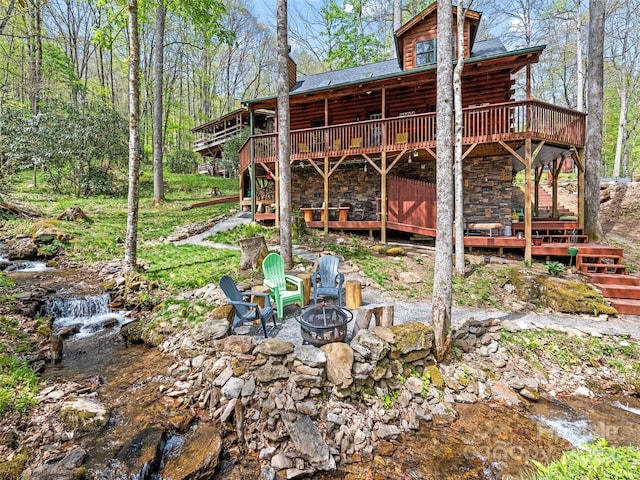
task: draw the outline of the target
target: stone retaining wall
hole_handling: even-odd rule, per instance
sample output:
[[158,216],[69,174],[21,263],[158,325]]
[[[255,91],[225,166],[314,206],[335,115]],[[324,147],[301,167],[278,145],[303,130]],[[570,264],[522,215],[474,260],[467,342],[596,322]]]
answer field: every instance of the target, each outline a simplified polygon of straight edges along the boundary
[[[370,460],[376,441],[390,439],[419,428],[421,422],[431,420],[433,416],[456,417],[455,402],[471,403],[489,397],[488,379],[483,368],[473,368],[466,365],[437,365],[432,353],[434,336],[432,328],[423,323],[416,322],[390,327],[379,327],[359,331],[350,343],[330,343],[319,348],[309,345],[298,345],[272,338],[257,343],[252,337],[235,335],[201,345],[188,335],[181,339],[179,350],[182,359],[169,372],[178,379],[173,387],[163,393],[170,397],[185,397],[210,419],[220,422],[237,435],[241,447],[259,453],[263,478],[275,478],[276,472],[286,471],[286,478],[296,478],[314,471],[335,469],[337,464]],[[467,322],[455,336],[470,344],[487,345],[482,352],[497,365],[505,366],[506,361],[496,341],[499,335],[496,322]],[[174,340],[160,345],[166,352],[178,348]],[[513,392],[508,397],[519,402],[517,394]],[[527,386],[537,392],[537,384]]]

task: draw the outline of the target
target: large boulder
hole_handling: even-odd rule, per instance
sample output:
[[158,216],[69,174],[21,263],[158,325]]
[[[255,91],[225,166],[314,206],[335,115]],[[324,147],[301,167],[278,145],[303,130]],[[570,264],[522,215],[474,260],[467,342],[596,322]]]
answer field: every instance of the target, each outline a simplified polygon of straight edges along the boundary
[[321,350],[325,353],[327,360],[326,364],[327,372],[327,377],[329,381],[341,389],[347,388],[353,383],[352,368],[354,361],[354,353],[349,345],[339,342],[322,345]]
[[389,358],[396,359],[402,356],[405,361],[412,361],[426,357],[430,354],[434,339],[434,335],[433,328],[425,323],[417,322],[412,322],[390,327],[394,335],[395,341],[391,346],[391,350],[389,354]]
[[165,460],[165,465],[160,474],[160,478],[167,479],[179,479],[202,480],[213,478],[222,450],[222,442],[218,427],[201,423],[185,439],[184,444],[175,452],[171,452]]
[[32,238],[26,237],[19,237],[6,243],[6,253],[9,260],[31,260],[37,258],[38,247]]
[[95,399],[87,397],[80,397],[65,402],[60,411],[60,417],[67,430],[72,431],[77,435],[87,433],[102,428],[108,421],[110,412],[109,408]]
[[309,416],[300,414],[287,413],[282,415],[283,422],[293,444],[298,453],[315,468],[321,470],[334,470],[336,466],[335,460],[331,455],[329,447],[323,438],[313,421]]

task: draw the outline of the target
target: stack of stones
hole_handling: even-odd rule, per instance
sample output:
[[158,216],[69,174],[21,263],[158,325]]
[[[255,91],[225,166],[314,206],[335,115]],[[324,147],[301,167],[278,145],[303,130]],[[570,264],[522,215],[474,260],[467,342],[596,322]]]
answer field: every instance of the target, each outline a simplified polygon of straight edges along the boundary
[[[429,325],[418,322],[389,327],[379,327],[359,331],[350,344],[332,343],[322,346],[298,345],[272,338],[257,343],[251,337],[234,335],[208,344],[201,353],[190,358],[184,358],[186,351],[196,353],[197,349],[179,349],[183,356],[169,371],[176,382],[162,393],[191,404],[207,419],[221,422],[226,429],[236,434],[240,448],[258,452],[266,478],[286,470],[286,478],[296,478],[314,471],[335,469],[337,463],[357,462],[371,459],[374,445],[379,439],[393,439],[405,432],[418,429],[421,421],[430,421],[435,414],[456,418],[453,403],[456,399],[449,391],[432,354],[434,335]],[[160,347],[175,351],[175,345],[168,341]],[[195,345],[184,337],[181,344]]]

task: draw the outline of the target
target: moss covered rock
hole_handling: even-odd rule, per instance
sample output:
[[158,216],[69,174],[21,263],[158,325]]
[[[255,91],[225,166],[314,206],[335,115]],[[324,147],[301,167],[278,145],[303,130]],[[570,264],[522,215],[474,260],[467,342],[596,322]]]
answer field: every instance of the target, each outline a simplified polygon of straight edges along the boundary
[[587,284],[579,281],[564,279],[541,274],[535,274],[523,269],[513,268],[508,271],[509,282],[515,287],[515,292],[520,300],[545,308],[549,308],[555,311],[566,313],[583,313],[596,315],[603,314],[613,314],[617,313],[615,309],[609,305],[599,292]]
[[64,403],[60,411],[60,418],[66,429],[77,434],[82,434],[97,430],[103,427],[108,421],[110,412],[108,407],[94,399],[85,397],[80,397]]
[[395,342],[391,346],[389,357],[393,359],[419,351],[425,351],[430,352],[434,339],[434,333],[432,327],[424,323],[416,322],[411,322],[400,325],[392,326],[391,329],[395,338]]

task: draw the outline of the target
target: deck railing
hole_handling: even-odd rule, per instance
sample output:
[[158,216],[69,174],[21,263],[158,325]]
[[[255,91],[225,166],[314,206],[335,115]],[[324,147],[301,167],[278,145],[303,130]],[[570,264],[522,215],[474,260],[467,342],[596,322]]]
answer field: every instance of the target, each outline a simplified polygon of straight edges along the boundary
[[[290,132],[291,160],[318,159],[328,157],[341,157],[346,155],[371,154],[435,147],[437,120],[435,113],[428,113],[298,130]],[[517,140],[529,137],[541,140],[552,141],[563,145],[580,147],[584,146],[585,124],[585,114],[580,112],[534,100],[468,107],[464,111],[464,127],[463,144]],[[254,158],[257,163],[275,162],[277,158],[277,133],[254,135]],[[246,169],[250,162],[250,141],[240,150],[240,171]]]

